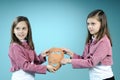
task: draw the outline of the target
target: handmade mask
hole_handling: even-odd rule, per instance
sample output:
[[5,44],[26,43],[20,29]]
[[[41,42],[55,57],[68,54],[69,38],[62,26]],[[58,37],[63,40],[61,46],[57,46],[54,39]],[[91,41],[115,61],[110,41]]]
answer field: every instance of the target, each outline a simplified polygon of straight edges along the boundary
[[62,49],[58,48],[52,48],[48,51],[49,53],[48,57],[48,61],[49,65],[51,65],[55,67],[56,69],[54,70],[58,70],[61,66],[60,61],[61,63],[61,61],[64,57],[64,51]]

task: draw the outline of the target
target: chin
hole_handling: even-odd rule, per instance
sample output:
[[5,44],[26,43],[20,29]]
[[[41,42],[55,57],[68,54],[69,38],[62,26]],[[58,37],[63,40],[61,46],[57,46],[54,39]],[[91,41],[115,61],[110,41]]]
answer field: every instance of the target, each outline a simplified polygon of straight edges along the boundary
[[89,33],[92,35],[94,35],[94,33]]

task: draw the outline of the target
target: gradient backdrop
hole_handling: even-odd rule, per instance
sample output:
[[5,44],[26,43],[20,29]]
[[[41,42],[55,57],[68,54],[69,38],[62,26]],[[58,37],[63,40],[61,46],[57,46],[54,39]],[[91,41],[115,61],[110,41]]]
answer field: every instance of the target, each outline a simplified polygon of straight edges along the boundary
[[[11,78],[11,72],[9,71],[11,64],[10,66],[10,61],[8,56],[8,52],[10,41],[10,35],[11,25],[13,21],[16,16],[25,16],[29,18],[32,28],[32,32],[36,53],[38,54],[43,51],[50,48],[55,47],[65,47],[70,49],[74,52],[81,55],[83,51],[87,33],[86,26],[86,18],[89,13],[95,9],[103,9],[106,13],[107,15],[109,28],[113,42],[113,58],[114,62],[113,67],[113,71],[116,78],[116,80],[120,80],[120,42],[119,44],[120,38],[119,32],[120,30],[120,22],[119,24],[120,18],[119,16],[120,12],[120,1],[118,0],[112,1],[114,0],[7,0],[0,0],[0,80],[10,80]],[[36,74],[36,80],[88,80],[89,78],[88,69],[72,69],[71,63],[63,66],[57,71],[54,73],[49,73],[48,71],[46,75],[42,74]],[[43,64],[47,66],[47,63]],[[64,56],[67,57],[69,56]]]

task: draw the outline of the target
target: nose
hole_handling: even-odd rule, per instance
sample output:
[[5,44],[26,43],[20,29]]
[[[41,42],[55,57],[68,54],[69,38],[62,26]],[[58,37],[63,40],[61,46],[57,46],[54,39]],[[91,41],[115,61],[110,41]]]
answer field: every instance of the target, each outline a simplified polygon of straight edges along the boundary
[[88,25],[88,29],[91,29],[93,27],[90,25]]
[[23,29],[20,29],[19,32],[22,33],[23,33]]

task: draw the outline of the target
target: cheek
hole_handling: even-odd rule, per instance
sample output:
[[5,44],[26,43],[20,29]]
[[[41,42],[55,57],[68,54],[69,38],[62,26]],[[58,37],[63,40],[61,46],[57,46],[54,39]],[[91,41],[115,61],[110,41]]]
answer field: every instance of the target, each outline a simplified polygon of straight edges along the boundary
[[87,27],[88,31],[90,28],[88,25]]
[[99,32],[100,29],[100,26],[97,28]]
[[27,34],[28,34],[28,32],[24,32]]
[[14,29],[13,34],[15,34],[16,36],[17,33]]
[[29,34],[26,32],[25,35],[26,36]]
[[28,34],[28,30],[25,30],[24,33],[27,34]]

